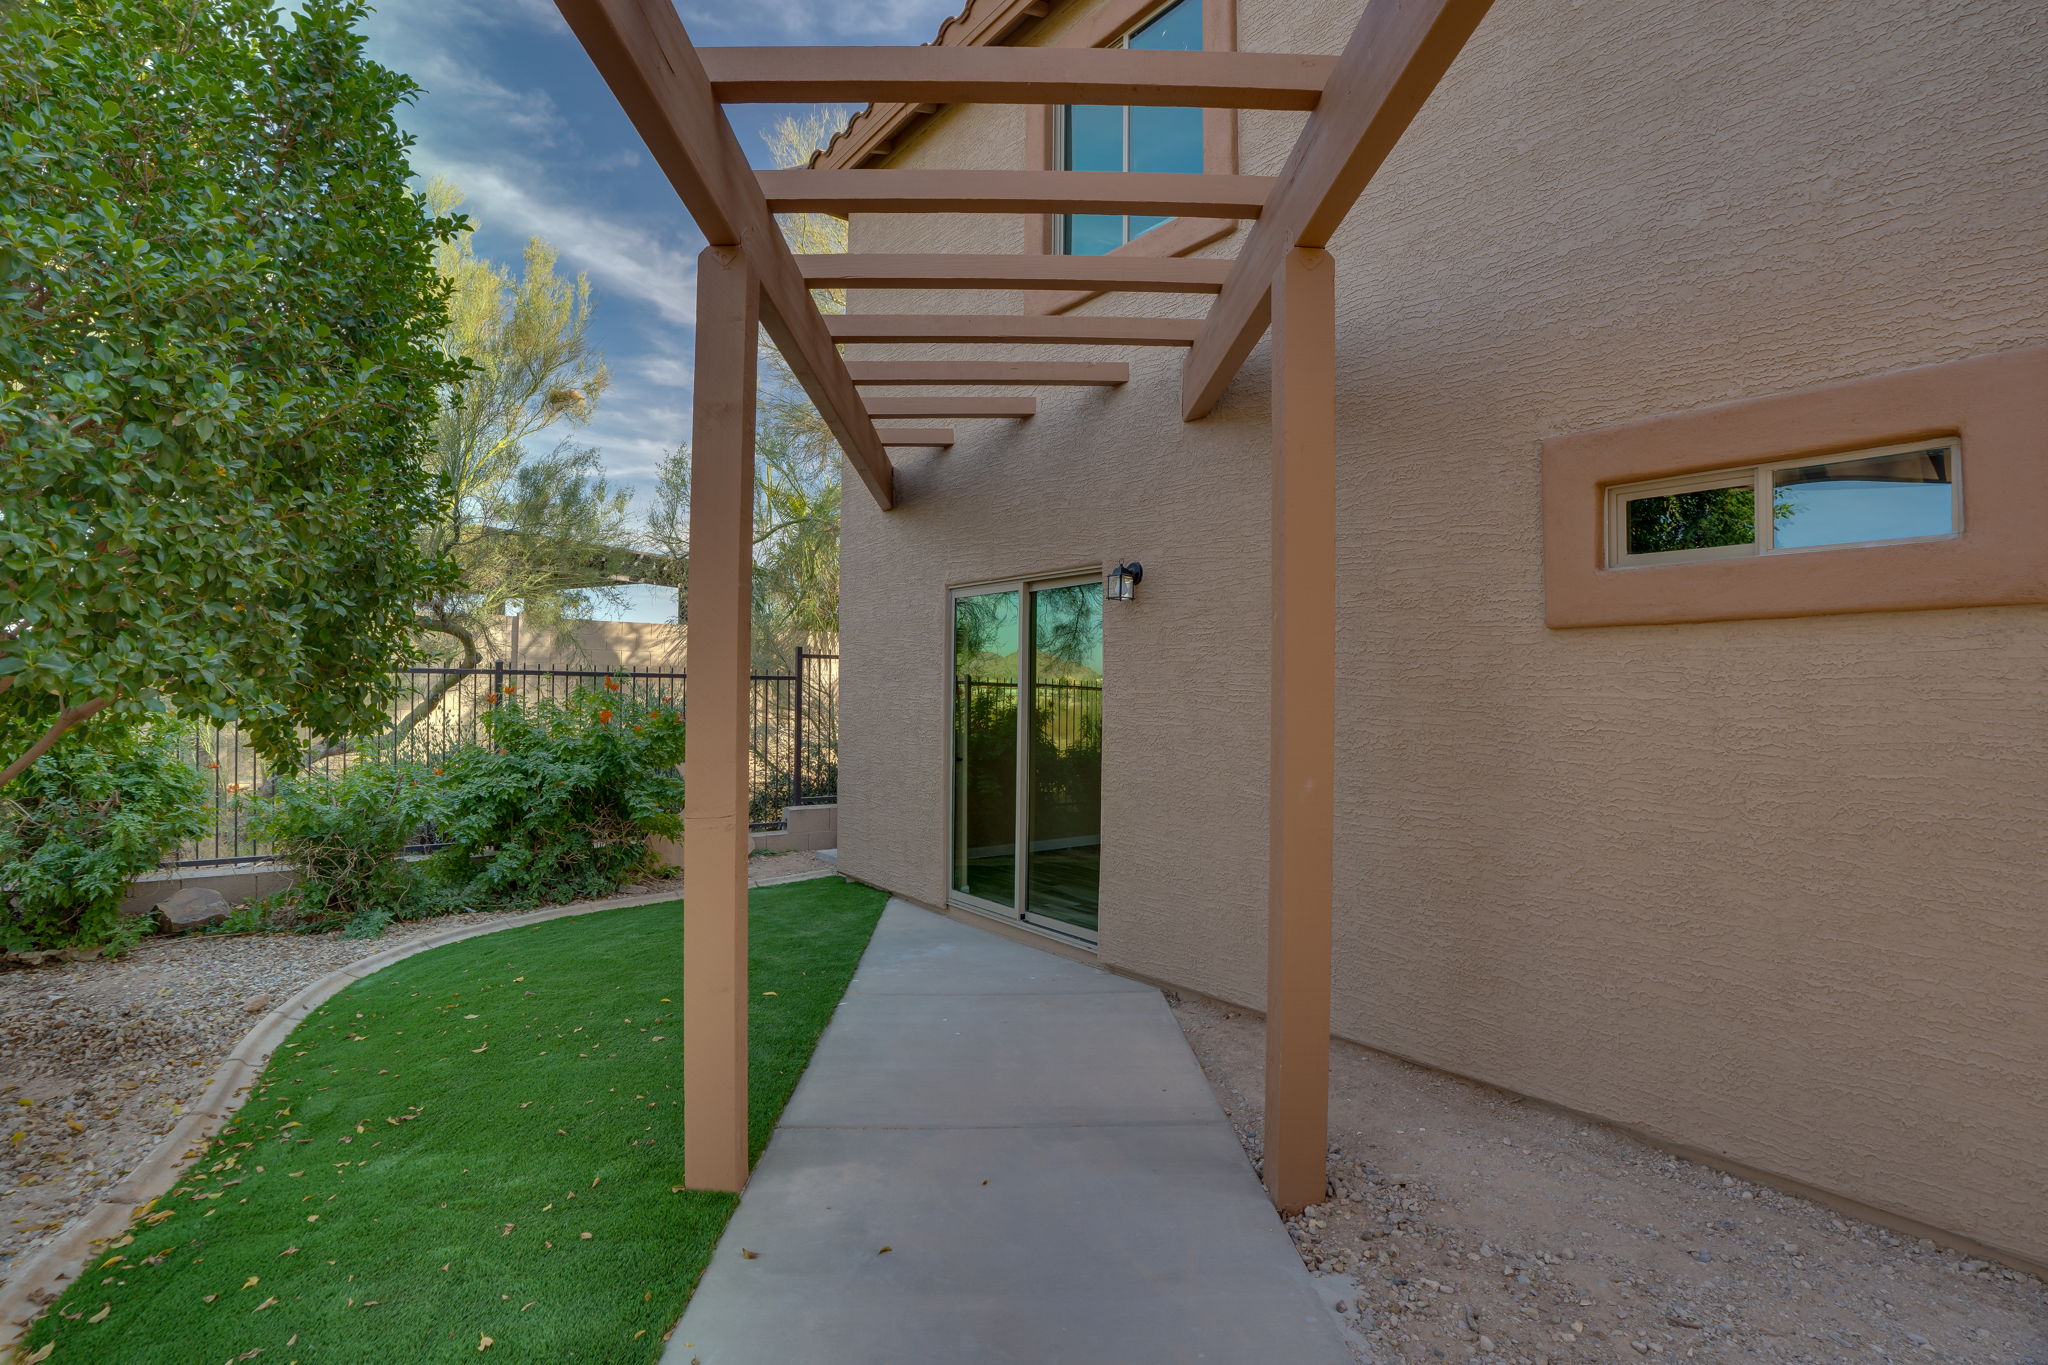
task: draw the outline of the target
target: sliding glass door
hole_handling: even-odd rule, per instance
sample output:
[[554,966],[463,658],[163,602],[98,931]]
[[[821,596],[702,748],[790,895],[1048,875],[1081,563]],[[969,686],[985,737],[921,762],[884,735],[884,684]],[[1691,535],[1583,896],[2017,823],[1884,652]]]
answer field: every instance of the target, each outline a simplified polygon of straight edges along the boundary
[[952,888],[957,901],[1091,941],[1098,929],[1101,832],[1102,584],[1094,577],[961,590],[953,596],[954,662]]

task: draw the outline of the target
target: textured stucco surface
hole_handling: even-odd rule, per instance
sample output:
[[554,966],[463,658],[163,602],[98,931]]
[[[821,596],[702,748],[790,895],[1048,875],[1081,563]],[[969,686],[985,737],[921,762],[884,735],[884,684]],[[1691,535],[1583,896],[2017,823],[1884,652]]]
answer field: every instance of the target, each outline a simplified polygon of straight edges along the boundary
[[[1543,626],[1538,441],[1591,427],[2048,340],[2048,9],[1993,0],[1717,0],[1689,5],[1501,3],[1339,234],[1340,536],[1335,1011],[1340,1034],[2048,1262],[2048,608],[2020,607],[1551,632]],[[946,891],[947,584],[1142,558],[1142,600],[1108,611],[1102,957],[1109,964],[1255,1007],[1263,1000],[1267,444],[1263,347],[1208,421],[1177,421],[1178,353],[1130,352],[1134,381],[1121,392],[1049,391],[1029,423],[966,423],[949,454],[901,454],[898,512],[849,497],[844,545],[841,858],[847,872],[930,903]],[[897,158],[919,167],[1022,165],[1023,111],[980,107],[943,114]],[[1361,7],[1353,0],[1244,0],[1239,45],[1250,50],[1337,51]],[[855,249],[1018,250],[1024,229],[1012,219],[857,219]],[[1276,171],[1300,116],[1245,115],[1243,170]],[[872,294],[857,303],[879,311],[1014,308],[1015,299]],[[1192,301],[1124,299],[1082,311],[1194,312]]]

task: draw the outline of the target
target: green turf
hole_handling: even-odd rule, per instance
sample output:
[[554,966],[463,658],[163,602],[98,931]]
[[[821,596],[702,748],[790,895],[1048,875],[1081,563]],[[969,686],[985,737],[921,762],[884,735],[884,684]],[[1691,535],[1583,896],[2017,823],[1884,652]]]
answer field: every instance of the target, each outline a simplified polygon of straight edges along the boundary
[[[676,901],[557,920],[435,949],[385,969],[329,1000],[280,1048],[234,1124],[217,1139],[129,1244],[105,1250],[34,1329],[31,1349],[56,1341],[51,1363],[203,1365],[249,1358],[263,1365],[474,1360],[487,1336],[485,1360],[654,1362],[736,1203],[734,1196],[672,1190],[681,1183],[680,915]],[[754,891],[751,899],[750,1136],[757,1157],[843,991],[883,906],[883,894],[831,878]]]

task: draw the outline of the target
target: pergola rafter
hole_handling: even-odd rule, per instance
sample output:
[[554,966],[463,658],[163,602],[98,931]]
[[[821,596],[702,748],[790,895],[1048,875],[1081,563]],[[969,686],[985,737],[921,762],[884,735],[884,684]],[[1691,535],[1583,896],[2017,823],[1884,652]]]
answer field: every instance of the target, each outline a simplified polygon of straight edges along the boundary
[[953,430],[944,428],[925,429],[877,427],[883,445],[889,447],[950,447],[955,443]]
[[1029,385],[1040,387],[1114,387],[1130,382],[1130,367],[1126,362],[1026,361],[942,361],[849,361],[848,370],[857,386],[944,386],[959,385],[992,386]]
[[1038,400],[1031,396],[936,396],[932,397],[870,397],[865,400],[869,415],[878,418],[1027,418],[1036,415]]
[[844,343],[940,343],[1081,344],[1135,346],[1191,346],[1202,326],[1196,319],[1081,316],[906,315],[857,313],[830,315],[825,321],[834,340]]
[[1332,57],[1284,54],[1013,47],[777,47],[704,48],[699,51],[717,99],[724,103],[837,102],[1075,104],[1179,106],[1305,111],[1315,108],[1335,63]]
[[[861,386],[1116,386],[1130,382],[1128,363],[990,359],[844,361],[842,344],[1183,346],[1182,416],[1205,417],[1273,324],[1273,619],[1268,928],[1266,1182],[1277,1205],[1292,1211],[1323,1198],[1329,1012],[1335,504],[1334,263],[1323,248],[1488,10],[1491,0],[1370,0],[1342,56],[1013,47],[694,49],[668,0],[556,0],[712,246],[700,267],[691,595],[705,592],[709,618],[692,609],[692,725],[744,736],[745,600],[750,558],[754,319],[757,313],[881,507],[894,501],[887,447],[953,445],[953,430],[877,427],[874,418],[1029,417],[1035,398],[863,398]],[[847,101],[938,107],[959,103],[1132,105],[1309,111],[1306,124],[1280,177],[1012,170],[752,170],[719,105]],[[686,816],[685,993],[686,1183],[735,1190],[746,1179],[745,776],[738,749],[721,742],[691,745]],[[923,255],[792,256],[773,215],[791,213],[1102,213],[1251,220],[1234,260]],[[819,313],[814,288],[1215,294],[1204,318]]]
[[1258,218],[1275,184],[1269,176],[1047,170],[1031,171],[969,170],[793,170],[758,171],[760,185],[773,212],[813,212],[844,216],[854,213],[1087,213],[1251,219]]
[[1034,290],[1215,294],[1227,279],[1230,261],[1203,258],[1084,256],[986,255],[952,253],[929,255],[899,254],[818,254],[797,256],[798,265],[813,288],[854,288]]

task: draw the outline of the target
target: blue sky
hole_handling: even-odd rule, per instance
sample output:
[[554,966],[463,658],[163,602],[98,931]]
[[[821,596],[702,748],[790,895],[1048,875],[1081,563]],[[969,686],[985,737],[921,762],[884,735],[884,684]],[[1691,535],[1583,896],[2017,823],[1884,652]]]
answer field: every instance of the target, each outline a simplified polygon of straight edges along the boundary
[[[528,236],[539,235],[558,248],[560,269],[589,276],[594,302],[592,334],[611,367],[613,385],[579,438],[600,448],[615,483],[643,488],[661,457],[688,437],[695,257],[705,244],[550,0],[385,0],[364,24],[372,57],[409,75],[426,90],[400,120],[418,138],[413,164],[422,177],[443,174],[463,188],[479,254],[516,265]],[[677,7],[698,45],[923,43],[958,6],[958,0],[680,0]],[[747,105],[730,111],[740,142],[757,162],[767,163],[759,132],[787,109]],[[664,619],[641,609],[628,619]]]

